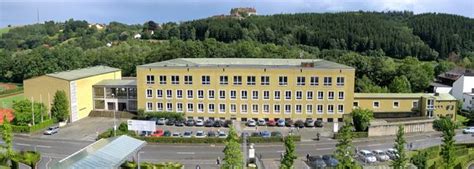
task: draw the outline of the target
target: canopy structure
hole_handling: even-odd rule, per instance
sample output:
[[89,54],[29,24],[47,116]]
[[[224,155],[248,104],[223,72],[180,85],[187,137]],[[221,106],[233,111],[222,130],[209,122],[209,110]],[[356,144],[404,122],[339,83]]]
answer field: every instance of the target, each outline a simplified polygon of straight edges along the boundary
[[61,160],[52,167],[54,169],[65,169],[88,168],[117,168],[123,163],[131,156],[132,156],[137,152],[144,146],[147,145],[145,141],[140,140],[124,135],[119,137],[99,140],[86,147],[75,153]]

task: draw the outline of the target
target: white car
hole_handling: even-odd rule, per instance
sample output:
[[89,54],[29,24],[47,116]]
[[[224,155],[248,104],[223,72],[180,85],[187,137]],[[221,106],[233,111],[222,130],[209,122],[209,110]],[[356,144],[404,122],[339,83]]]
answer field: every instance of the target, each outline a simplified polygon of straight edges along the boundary
[[255,127],[256,125],[256,124],[255,120],[251,119],[247,121],[247,126],[251,127]]
[[195,135],[196,138],[205,138],[206,136],[207,135],[203,132],[205,131],[197,131]]
[[218,134],[218,138],[227,138],[227,134],[223,131],[220,131]]
[[463,128],[463,133],[466,134],[474,134],[474,127],[468,127],[464,129]]
[[373,153],[376,157],[378,161],[388,161],[390,158],[389,157],[384,151],[380,150],[374,150]]
[[191,138],[192,136],[192,131],[186,131],[184,132],[182,137],[187,138]]
[[360,150],[358,155],[361,160],[362,161],[366,163],[373,163],[377,161],[376,157],[371,152],[367,150]]
[[181,137],[181,134],[179,132],[176,132],[172,133],[171,137]]
[[204,126],[204,121],[201,119],[197,119],[195,122],[195,126]]
[[45,135],[51,135],[59,132],[59,127],[57,126],[53,126],[51,127],[50,127],[45,131],[44,132]]

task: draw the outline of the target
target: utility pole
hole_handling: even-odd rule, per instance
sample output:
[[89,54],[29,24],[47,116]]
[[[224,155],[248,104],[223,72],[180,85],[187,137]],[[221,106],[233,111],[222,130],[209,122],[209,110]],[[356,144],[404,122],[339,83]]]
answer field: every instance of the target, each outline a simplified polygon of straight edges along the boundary
[[31,103],[32,117],[32,124],[35,125],[35,121],[34,108],[34,99],[32,95],[31,99]]
[[37,7],[37,22],[39,25],[39,9]]

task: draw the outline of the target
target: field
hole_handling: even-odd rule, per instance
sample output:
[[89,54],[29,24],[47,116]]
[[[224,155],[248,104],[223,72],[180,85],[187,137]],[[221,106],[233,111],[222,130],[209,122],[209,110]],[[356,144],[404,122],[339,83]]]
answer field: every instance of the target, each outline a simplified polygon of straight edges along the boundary
[[13,104],[13,101],[24,99],[24,98],[23,94],[16,94],[18,95],[9,96],[1,98],[0,99],[0,108],[11,108]]
[[7,27],[3,28],[0,28],[0,38],[3,33],[7,33],[11,28],[12,27]]

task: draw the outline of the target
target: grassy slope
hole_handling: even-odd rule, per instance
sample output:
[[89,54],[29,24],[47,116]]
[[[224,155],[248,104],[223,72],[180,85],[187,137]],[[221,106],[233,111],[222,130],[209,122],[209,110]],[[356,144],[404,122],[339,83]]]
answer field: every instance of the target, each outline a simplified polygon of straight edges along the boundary
[[19,95],[10,96],[2,98],[0,98],[0,108],[11,108],[13,104],[13,101],[15,101],[19,100],[24,99],[24,95],[22,94],[17,94]]

